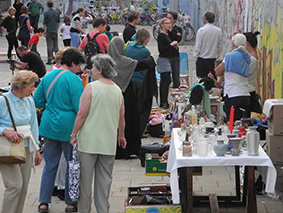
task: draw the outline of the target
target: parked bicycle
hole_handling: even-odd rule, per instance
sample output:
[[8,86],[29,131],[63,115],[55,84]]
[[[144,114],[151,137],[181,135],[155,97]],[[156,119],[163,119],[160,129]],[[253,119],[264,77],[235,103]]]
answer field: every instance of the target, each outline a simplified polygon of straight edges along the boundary
[[121,15],[121,11],[119,7],[114,7],[116,8],[112,7],[114,8],[109,8],[110,10],[108,14],[108,22],[110,25],[115,24],[122,24]]

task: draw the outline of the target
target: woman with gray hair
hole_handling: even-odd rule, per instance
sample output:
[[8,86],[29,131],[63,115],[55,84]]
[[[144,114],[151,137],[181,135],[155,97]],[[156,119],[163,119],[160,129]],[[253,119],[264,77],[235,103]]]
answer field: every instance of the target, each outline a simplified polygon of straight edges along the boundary
[[125,124],[124,115],[124,101],[121,89],[110,79],[118,74],[114,68],[116,64],[109,55],[98,54],[92,58],[92,76],[96,81],[89,83],[86,87],[81,97],[79,111],[76,118],[71,136],[71,145],[78,143],[78,155],[81,167],[80,174],[80,195],[78,203],[78,211],[82,213],[89,213],[91,210],[91,203],[92,191],[91,186],[93,178],[93,174],[95,175],[94,182],[94,201],[97,212],[109,212],[109,196],[112,179],[112,174],[115,158],[117,144],[123,148],[126,148],[126,140],[124,136],[124,128]]
[[[37,116],[34,102],[31,96],[32,92],[35,90],[34,85],[37,80],[38,82],[38,77],[34,72],[23,70],[15,74],[11,80],[12,86],[12,90],[0,96],[0,134],[5,136],[10,139],[14,143],[18,143],[20,139],[24,139],[24,143],[26,155],[26,162],[21,164],[0,164],[0,170],[5,188],[1,213],[16,213],[23,212],[31,172],[31,168],[40,164],[42,159],[39,151],[38,130]],[[5,100],[3,96],[6,96],[9,102],[14,120],[18,131],[14,131],[12,127],[12,123]]]
[[236,33],[232,38],[232,52],[225,55],[223,62],[219,66],[215,68],[216,75],[220,76],[224,74],[225,83],[224,84],[224,109],[229,121],[230,115],[230,110],[233,105],[234,109],[234,120],[239,120],[244,117],[250,117],[250,94],[248,88],[248,80],[249,66],[251,59],[250,55],[246,49],[246,37],[240,33]]

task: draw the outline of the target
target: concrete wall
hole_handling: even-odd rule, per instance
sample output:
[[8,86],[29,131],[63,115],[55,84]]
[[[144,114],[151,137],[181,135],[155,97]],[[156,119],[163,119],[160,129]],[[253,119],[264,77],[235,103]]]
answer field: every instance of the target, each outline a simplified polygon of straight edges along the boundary
[[0,11],[1,13],[5,13],[7,10],[11,5],[11,0],[0,0]]

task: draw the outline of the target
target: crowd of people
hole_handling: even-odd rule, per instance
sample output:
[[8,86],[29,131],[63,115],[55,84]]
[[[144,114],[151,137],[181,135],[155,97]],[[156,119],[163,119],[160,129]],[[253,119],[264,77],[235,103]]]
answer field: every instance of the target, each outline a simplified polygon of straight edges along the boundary
[[[158,97],[158,89],[155,70],[159,72],[161,77],[159,87],[160,98],[158,102],[161,108],[169,109],[168,97],[172,74],[173,88],[180,88],[180,68],[179,45],[182,39],[182,29],[176,25],[177,13],[171,11],[160,22],[160,33],[157,40],[159,55],[156,61],[146,46],[151,38],[149,31],[143,28],[137,30],[136,26],[140,21],[140,14],[133,9],[128,15],[128,22],[123,32],[123,38],[110,36],[109,27],[103,18],[94,19],[81,7],[71,17],[66,15],[60,28],[59,12],[53,8],[54,2],[48,0],[46,13],[43,6],[38,0],[32,0],[26,7],[20,0],[16,0],[8,10],[8,15],[1,24],[1,28],[5,31],[8,44],[7,56],[9,60],[15,47],[19,60],[15,60],[12,66],[20,71],[15,74],[11,81],[12,90],[4,94],[9,99],[14,117],[17,125],[29,125],[36,149],[32,153],[29,147],[31,143],[25,136],[27,159],[25,164],[6,165],[1,164],[0,169],[5,187],[2,212],[9,213],[21,213],[23,209],[32,166],[41,164],[38,135],[44,137],[44,167],[41,182],[38,211],[42,213],[48,212],[54,188],[60,185],[64,192],[63,198],[66,204],[65,212],[90,212],[92,188],[94,192],[94,202],[98,212],[109,212],[109,196],[115,159],[129,159],[133,155],[140,156],[141,140],[144,134],[152,106],[153,97]],[[223,87],[224,93],[225,112],[229,120],[231,105],[235,108],[235,120],[250,116],[251,111],[261,112],[260,106],[256,108],[257,98],[254,82],[258,71],[257,38],[258,32],[237,33],[232,38],[232,52],[226,54],[224,60],[218,60],[221,54],[223,41],[222,30],[213,24],[216,18],[214,12],[208,11],[203,14],[203,25],[197,32],[194,56],[196,63],[196,72],[198,77],[212,79],[215,87]],[[80,196],[78,201],[71,200],[69,193],[69,162],[72,158],[73,144],[78,145],[78,156],[81,164],[80,183]],[[12,125],[8,116],[4,98],[0,96],[0,133],[15,143],[24,136],[20,133],[9,129]],[[54,64],[53,70],[48,73],[37,47],[40,36],[45,36],[47,49],[47,65]],[[44,110],[39,126],[36,117],[36,107]],[[59,28],[65,48],[58,50],[58,32]],[[89,60],[83,55],[95,47],[96,55]],[[40,14],[43,14],[43,28],[37,26]],[[88,32],[87,24],[92,21],[93,30]],[[19,34],[22,39],[19,47],[17,39]],[[94,186],[90,187],[94,175],[95,177]],[[30,39],[30,32],[34,34]]]

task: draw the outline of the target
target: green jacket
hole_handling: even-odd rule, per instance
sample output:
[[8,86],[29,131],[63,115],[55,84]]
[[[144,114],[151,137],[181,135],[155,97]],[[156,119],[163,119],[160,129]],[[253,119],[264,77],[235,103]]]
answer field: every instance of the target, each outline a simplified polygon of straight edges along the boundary
[[28,5],[28,7],[30,12],[30,16],[37,16],[42,14],[44,10],[44,8],[42,4],[38,1],[36,2],[30,1]]

